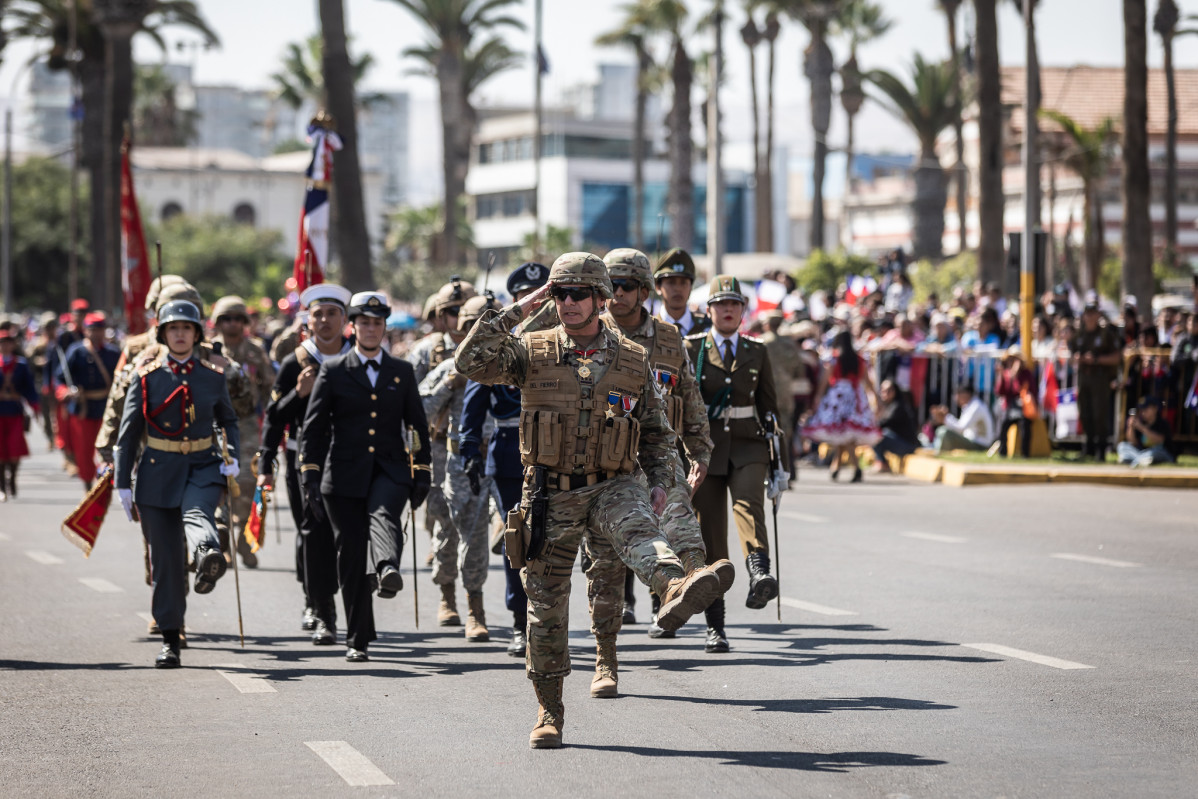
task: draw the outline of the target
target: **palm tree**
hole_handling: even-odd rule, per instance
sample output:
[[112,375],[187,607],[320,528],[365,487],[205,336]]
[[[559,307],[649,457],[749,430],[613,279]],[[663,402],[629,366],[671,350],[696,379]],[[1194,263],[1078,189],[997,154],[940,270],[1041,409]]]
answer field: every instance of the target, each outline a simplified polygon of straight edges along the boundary
[[[681,12],[671,30],[672,46],[670,77],[672,88],[672,101],[667,120],[670,172],[666,211],[670,218],[671,244],[689,251],[693,249],[695,235],[693,166],[694,158],[691,93],[694,80],[694,63],[687,50],[681,22],[686,10],[679,5]],[[661,243],[657,241],[656,248],[660,249]]]
[[509,7],[518,4],[520,0],[392,0],[411,13],[425,29],[427,45],[419,50],[435,52],[435,73],[439,87],[442,128],[444,198],[443,252],[449,264],[464,264],[465,252],[459,245],[458,228],[461,219],[457,199],[464,194],[473,134],[471,122],[474,112],[470,105],[465,76],[466,54],[476,36],[485,32],[508,27],[523,31],[524,23],[506,13]]
[[[92,281],[95,302],[98,307],[116,307],[119,303],[119,180],[120,144],[125,124],[131,120],[133,90],[132,36],[143,32],[165,51],[162,29],[168,26],[181,26],[199,34],[209,46],[220,43],[192,0],[128,0],[116,8],[113,0],[77,2],[76,68],[80,82],[83,111],[80,160],[89,175]],[[10,38],[28,38],[46,42],[47,66],[52,69],[70,69],[69,36],[70,0],[13,0],[6,12]],[[116,23],[119,35],[106,39],[102,26]]]
[[761,123],[758,96],[756,48],[764,38],[762,32],[753,17],[754,10],[761,4],[761,0],[745,0],[746,21],[740,30],[742,40],[748,50],[749,60],[749,76],[751,100],[751,111],[753,119],[753,155],[754,181],[756,186],[754,207],[755,215],[754,251],[767,252],[772,250],[772,241],[765,236],[764,226],[770,215],[770,198],[761,191],[760,179],[762,174]]
[[[968,171],[964,161],[963,115],[959,114],[953,123],[956,153],[956,162],[954,168],[954,178],[959,237],[958,253],[967,251]],[[960,49],[957,33],[957,13],[964,0],[938,0],[938,5],[946,16],[948,43],[953,71],[954,91],[959,101],[958,106],[963,112],[964,106],[961,76]]]
[[979,134],[979,164],[978,175],[979,197],[979,238],[978,259],[980,280],[1001,282],[1005,260],[1004,225],[1003,151],[1002,146],[1003,112],[1001,101],[1001,82],[996,14],[996,0],[974,0],[976,24],[975,39],[977,79],[976,93]]
[[1167,121],[1165,175],[1165,229],[1166,245],[1163,259],[1168,267],[1177,266],[1178,229],[1177,140],[1178,117],[1175,72],[1173,61],[1173,43],[1176,36],[1197,33],[1191,29],[1179,30],[1180,12],[1174,0],[1160,0],[1153,22],[1153,30],[1160,36],[1164,52],[1164,66],[1167,94]]
[[1150,214],[1150,176],[1148,158],[1147,115],[1147,0],[1123,0],[1125,60],[1122,159],[1123,236],[1123,264],[1122,289],[1125,294],[1136,296],[1142,301],[1149,301],[1154,292],[1152,234]]
[[135,94],[133,114],[133,132],[135,140],[142,146],[159,147],[185,147],[195,136],[198,111],[179,108],[177,102],[177,85],[160,65],[137,67],[135,71]]
[[937,139],[942,131],[953,124],[954,117],[959,116],[958,101],[954,86],[952,62],[926,62],[916,53],[912,67],[910,85],[886,70],[875,70],[866,74],[865,78],[882,93],[881,104],[910,127],[920,142],[920,161],[915,173],[916,191],[914,203],[915,229],[913,245],[915,257],[939,259],[943,251],[944,211],[947,200],[946,176],[936,151]]
[[847,117],[846,156],[846,193],[851,185],[853,170],[854,146],[854,120],[865,99],[862,84],[862,77],[857,60],[857,50],[859,46],[884,35],[892,25],[892,21],[886,18],[881,7],[869,0],[848,0],[840,16],[833,20],[832,28],[836,36],[845,38],[849,45],[849,58],[840,70],[842,84],[840,98]]
[[[290,42],[286,45],[279,70],[270,76],[275,88],[274,95],[289,107],[298,110],[306,101],[323,108],[326,103],[325,81],[322,73],[323,53],[322,37],[317,34],[307,38],[303,43]],[[365,53],[355,60],[351,57],[350,62],[353,84],[357,87],[376,63],[371,53]],[[356,107],[361,111],[382,98],[378,93],[356,94]]]
[[1115,139],[1115,121],[1108,117],[1097,128],[1087,129],[1065,114],[1051,109],[1042,109],[1039,116],[1054,122],[1059,126],[1068,146],[1063,148],[1063,163],[1081,179],[1083,186],[1084,246],[1084,287],[1096,289],[1105,254],[1105,230],[1101,195],[1102,185],[1107,176],[1112,158]]

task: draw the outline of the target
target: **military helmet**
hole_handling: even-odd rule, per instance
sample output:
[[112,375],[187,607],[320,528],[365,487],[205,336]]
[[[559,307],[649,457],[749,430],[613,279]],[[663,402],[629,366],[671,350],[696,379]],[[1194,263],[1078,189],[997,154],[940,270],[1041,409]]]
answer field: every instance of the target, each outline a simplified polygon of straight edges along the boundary
[[428,297],[423,307],[422,314],[422,319],[430,322],[436,317],[436,303],[437,295],[433,294]]
[[391,309],[385,296],[380,292],[360,292],[351,296],[348,311],[348,317],[351,321],[360,316],[370,316],[385,319],[391,315]]
[[436,314],[440,315],[450,308],[459,307],[467,300],[478,295],[473,286],[469,282],[464,282],[460,276],[453,275],[450,282],[441,287],[434,296],[434,309]]
[[183,300],[190,302],[200,309],[202,316],[203,301],[197,289],[187,282],[181,280],[177,282],[164,284],[158,296],[156,308],[160,309],[172,301]]
[[221,298],[217,300],[213,307],[211,315],[212,322],[215,322],[222,317],[241,316],[248,320],[249,316],[247,307],[245,302],[240,296],[230,295]]
[[687,251],[676,247],[667,252],[661,259],[653,275],[654,282],[657,283],[666,277],[677,276],[688,278],[693,282],[696,278],[696,271],[693,259]]
[[158,326],[156,332],[156,340],[160,343],[164,343],[166,327],[169,323],[179,321],[192,323],[197,328],[197,340],[202,339],[204,333],[201,313],[196,304],[184,299],[169,301],[158,308]]
[[507,293],[513,297],[519,292],[539,288],[545,284],[548,278],[549,270],[542,264],[535,262],[526,262],[519,267],[509,275],[506,285]]
[[711,283],[709,289],[708,305],[723,300],[734,300],[747,305],[747,298],[742,291],[740,281],[735,277],[728,275],[721,275],[714,278]]
[[164,287],[187,282],[181,276],[170,274],[172,275],[163,275],[152,280],[146,296],[145,305],[145,310],[149,311],[153,311],[165,301],[160,299],[160,295]]
[[605,257],[604,261],[608,268],[610,278],[628,278],[636,280],[645,288],[652,289],[653,285],[652,271],[648,257],[642,252],[633,248],[621,248],[610,251]]
[[458,318],[457,328],[460,332],[468,330],[474,323],[487,309],[498,309],[498,304],[488,291],[486,295],[476,295],[465,302],[461,307]]
[[560,255],[551,267],[548,279],[549,285],[587,286],[596,290],[607,300],[614,296],[606,264],[594,254],[583,252],[573,252]]

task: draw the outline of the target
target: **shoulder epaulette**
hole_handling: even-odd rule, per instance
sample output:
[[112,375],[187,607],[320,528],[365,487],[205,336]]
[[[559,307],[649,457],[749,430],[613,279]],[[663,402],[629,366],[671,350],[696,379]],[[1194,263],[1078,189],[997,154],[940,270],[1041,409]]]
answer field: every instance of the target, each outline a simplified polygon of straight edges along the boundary
[[697,341],[702,339],[706,337],[708,331],[701,331],[703,332],[693,333],[686,336],[685,337],[686,340],[693,340]]
[[200,363],[205,367],[219,375],[224,375],[225,371],[222,367],[213,364],[206,360],[200,360]]
[[764,343],[761,337],[756,336],[748,334],[741,334],[741,337],[748,341],[760,344]]

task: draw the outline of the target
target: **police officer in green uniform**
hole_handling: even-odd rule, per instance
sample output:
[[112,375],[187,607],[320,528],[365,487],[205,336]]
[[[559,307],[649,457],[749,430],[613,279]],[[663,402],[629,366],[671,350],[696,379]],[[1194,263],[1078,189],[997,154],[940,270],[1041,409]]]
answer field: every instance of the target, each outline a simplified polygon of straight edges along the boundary
[[[693,499],[705,542],[708,564],[728,557],[727,503],[730,494],[735,520],[750,582],[746,607],[760,609],[777,596],[778,582],[771,574],[764,504],[764,486],[770,470],[771,456],[768,437],[777,414],[777,399],[772,366],[764,343],[738,332],[747,301],[736,278],[721,275],[713,280],[708,304],[713,326],[709,332],[687,336],[686,344],[708,412],[713,449],[706,477]],[[709,653],[728,650],[724,627],[724,604],[717,600],[707,611]]]
[[[194,356],[203,334],[200,310],[188,301],[174,301],[160,308],[156,338],[168,348],[162,357],[140,368],[130,385],[115,449],[115,484],[123,508],[131,522],[139,514],[143,534],[149,544],[153,587],[152,614],[161,629],[163,646],[155,667],[172,668],[180,666],[179,649],[185,609],[185,545],[194,552],[196,593],[208,594],[226,570],[226,562],[220,551],[214,515],[230,476],[235,479],[240,469],[236,457],[225,464],[215,433],[219,425],[229,453],[239,453],[239,428],[222,369]],[[136,481],[132,476],[137,461]]]
[[1087,295],[1080,326],[1071,346],[1074,360],[1078,363],[1078,406],[1080,423],[1085,436],[1084,457],[1093,457],[1103,462],[1109,443],[1112,418],[1113,383],[1117,378],[1122,356],[1120,338],[1114,327],[1107,322],[1099,309],[1097,293],[1091,290]]
[[663,256],[653,274],[654,284],[661,297],[662,305],[659,311],[658,318],[675,326],[683,336],[704,332],[711,327],[711,318],[701,313],[693,312],[687,307],[697,273],[691,255],[681,248],[673,248]]

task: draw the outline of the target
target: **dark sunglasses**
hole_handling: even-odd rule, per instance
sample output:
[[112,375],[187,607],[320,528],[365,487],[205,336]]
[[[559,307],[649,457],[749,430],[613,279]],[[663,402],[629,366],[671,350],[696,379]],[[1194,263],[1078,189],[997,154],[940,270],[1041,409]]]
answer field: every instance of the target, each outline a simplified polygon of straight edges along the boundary
[[447,308],[443,311],[444,315],[451,316],[458,316],[460,312],[460,307],[451,307]]
[[567,299],[571,299],[575,302],[580,302],[591,296],[593,290],[589,287],[573,287],[553,286],[550,291],[551,296],[555,299],[563,301]]
[[626,292],[635,292],[639,290],[641,285],[638,281],[630,279],[612,279],[611,282],[614,290],[618,290]]

